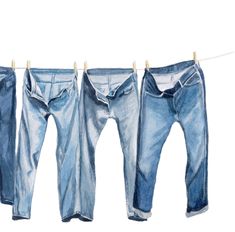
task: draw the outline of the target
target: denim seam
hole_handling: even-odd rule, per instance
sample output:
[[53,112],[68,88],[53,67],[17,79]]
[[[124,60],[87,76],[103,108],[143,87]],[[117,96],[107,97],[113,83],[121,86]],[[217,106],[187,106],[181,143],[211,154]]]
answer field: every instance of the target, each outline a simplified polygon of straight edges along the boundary
[[35,82],[40,83],[51,83],[55,84],[68,83],[73,81],[74,80],[62,81],[53,81],[55,82],[49,81],[39,81],[41,80]]
[[175,95],[172,99],[172,102],[174,113],[177,117],[177,121],[179,121],[179,111],[177,110],[175,100],[176,102],[176,98]]
[[208,145],[207,144],[207,130],[206,132],[207,128],[206,114],[205,99],[205,91],[203,86],[203,100],[204,110],[203,108],[204,114],[205,125],[204,132],[204,157],[203,156],[204,162],[204,166],[205,164],[204,171],[204,195],[203,193],[204,200],[207,193],[206,194],[207,189],[206,191],[207,186],[205,186],[206,184],[206,169],[207,161],[204,159],[206,159],[207,151],[207,149],[206,151]]
[[[125,191],[126,191],[125,195],[128,196],[129,196],[129,192],[130,194],[129,189],[129,184],[127,180],[125,182],[124,180],[125,186]],[[121,144],[122,150],[123,148],[123,154],[124,152],[127,153],[126,146],[123,145],[127,142],[125,141],[123,142],[122,140]],[[130,202],[128,201],[128,197],[126,197],[126,205],[128,213],[129,213],[128,207]],[[121,142],[121,138],[120,136],[120,140]],[[125,154],[122,155],[125,156]],[[125,160],[125,157],[124,158]]]
[[198,83],[199,83],[199,81],[191,85],[191,84],[188,85],[187,82],[189,82],[194,76],[195,75],[197,74],[199,77],[199,78],[201,82],[201,77],[199,72],[198,71],[197,69],[196,72],[195,72],[185,81],[184,86],[188,86],[192,86]]
[[[197,71],[185,82],[185,86],[187,86],[186,84],[188,80],[189,80],[196,74],[198,74],[200,80],[194,84],[192,85],[188,85],[188,87],[195,86],[193,85],[200,84],[202,89],[202,94],[203,106],[204,118],[206,117],[205,112],[206,114],[205,102],[204,104],[205,100],[205,90],[203,85],[202,84],[202,79],[201,75],[198,70],[197,68]],[[203,165],[206,165],[205,158],[206,160],[206,149],[207,143],[206,139],[207,141],[206,135],[207,133],[206,129],[207,131],[206,124],[208,122],[205,122],[204,135],[204,148],[203,161],[205,164]],[[204,179],[203,184],[204,184],[203,199],[205,199],[206,193],[206,185],[205,187],[206,181],[206,167],[203,168],[204,171],[203,176],[203,181]]]
[[164,95],[163,91],[160,95],[156,95],[149,92],[145,90],[145,94],[156,98],[163,98],[163,93]]

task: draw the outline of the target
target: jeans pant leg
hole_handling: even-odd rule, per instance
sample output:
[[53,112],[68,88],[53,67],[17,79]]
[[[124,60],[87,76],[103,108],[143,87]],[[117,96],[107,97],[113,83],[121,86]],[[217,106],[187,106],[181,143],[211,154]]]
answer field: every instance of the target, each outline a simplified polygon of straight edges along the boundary
[[172,110],[172,98],[163,98],[159,96],[152,94],[147,91],[147,84],[144,76],[142,84],[141,93],[141,100],[140,113],[138,135],[138,147],[137,158],[136,179],[135,188],[134,201],[133,205],[136,210],[137,214],[144,219],[146,219],[151,216],[151,212],[154,189],[155,184],[158,165],[162,148],[169,133],[172,125],[174,122],[174,114]]
[[[207,178],[208,134],[206,110],[205,99],[205,89],[204,78],[201,68],[193,61],[187,61],[160,68],[155,68],[145,72],[145,76],[142,88],[142,99],[140,116],[138,152],[136,185],[134,201],[134,205],[137,209],[138,214],[148,218],[151,207],[153,191],[152,184],[154,184],[156,172],[154,167],[158,164],[162,146],[169,132],[171,126],[175,121],[179,122],[184,132],[187,150],[188,159],[186,171],[186,181],[188,201],[187,216],[191,216],[206,211],[208,206],[207,191]],[[151,151],[158,155],[158,159],[154,159]],[[154,140],[148,139],[151,134]],[[147,169],[146,173],[142,171]]]
[[8,204],[13,204],[14,196],[14,166],[15,148],[16,126],[16,79],[14,71],[10,68],[0,67],[0,128],[0,135],[1,139],[0,146],[0,199],[1,203]]
[[73,70],[61,69],[31,69],[26,71],[25,76],[25,81],[23,95],[23,106],[19,136],[19,144],[16,162],[15,195],[15,200],[13,210],[13,219],[26,219],[30,218],[30,213],[33,189],[38,161],[45,134],[48,118],[51,114],[55,120],[58,132],[57,158],[58,174],[58,186],[60,205],[60,210],[63,221],[67,221],[76,216],[79,210],[78,183],[77,174],[77,169],[79,158],[78,125],[78,94],[77,90],[76,77]]
[[81,86],[80,101],[80,111],[79,109],[80,117],[79,121],[80,125],[80,145],[81,149],[80,168],[80,181],[79,185],[80,199],[80,205],[81,209],[79,218],[84,221],[89,221],[93,220],[93,215],[95,200],[95,188],[96,184],[95,165],[95,148],[100,134],[106,123],[108,118],[107,109],[103,103],[98,101],[95,95],[90,88],[87,88],[86,84],[83,77]]
[[32,198],[37,167],[39,159],[41,148],[43,143],[47,125],[48,113],[45,106],[41,102],[36,99],[31,97],[28,88],[24,82],[23,91],[23,104],[20,125],[19,130],[19,134],[18,149],[15,162],[15,184],[14,195],[13,218],[14,220],[21,219],[29,219],[31,215],[31,206]]
[[185,139],[187,151],[187,163],[185,181],[186,179],[187,195],[188,200],[186,216],[192,216],[202,212],[206,211],[208,207],[207,184],[207,171],[208,149],[208,131],[206,110],[205,97],[205,91],[204,78],[203,74],[200,69],[194,77],[194,81],[190,82],[192,83],[187,82],[184,86],[181,92],[178,94],[176,103],[179,110],[179,115],[180,123],[184,132]]
[[79,138],[79,126],[78,121],[79,115],[78,94],[77,83],[75,79],[73,85],[73,86],[68,93],[63,95],[59,98],[54,100],[50,106],[50,110],[55,121],[57,129],[58,136],[57,137],[57,147],[56,152],[58,172],[58,187],[59,195],[60,211],[62,219],[65,222],[70,221],[70,219],[78,217],[78,212],[80,211],[79,192],[78,185],[79,187],[79,168],[80,150],[78,136]]
[[118,129],[121,145],[124,157],[124,173],[125,187],[127,210],[128,218],[134,220],[142,220],[135,213],[133,207],[133,201],[135,181],[136,169],[137,145],[138,122],[139,114],[139,102],[137,82],[137,77],[133,75],[133,83],[129,86],[123,89],[125,90],[118,91],[119,93],[113,102],[112,107],[114,111],[114,114]]

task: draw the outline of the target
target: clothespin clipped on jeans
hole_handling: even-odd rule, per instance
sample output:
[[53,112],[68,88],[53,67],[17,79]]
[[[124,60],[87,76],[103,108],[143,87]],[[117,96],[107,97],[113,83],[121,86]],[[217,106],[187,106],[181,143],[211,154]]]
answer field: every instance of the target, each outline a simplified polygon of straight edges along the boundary
[[149,64],[148,60],[147,59],[145,62],[145,67],[148,71],[150,67]]
[[11,66],[14,71],[16,66],[15,65],[15,60],[13,59],[11,63]]
[[198,62],[196,51],[194,51],[193,54],[193,59],[197,65],[199,62],[199,60]]
[[74,63],[74,71],[77,76],[78,69],[76,61]]
[[137,73],[136,62],[134,60],[133,65],[133,69],[134,73]]
[[87,61],[85,61],[84,64],[84,71],[86,74],[87,70]]
[[31,64],[30,60],[27,60],[26,69],[30,69],[31,65]]

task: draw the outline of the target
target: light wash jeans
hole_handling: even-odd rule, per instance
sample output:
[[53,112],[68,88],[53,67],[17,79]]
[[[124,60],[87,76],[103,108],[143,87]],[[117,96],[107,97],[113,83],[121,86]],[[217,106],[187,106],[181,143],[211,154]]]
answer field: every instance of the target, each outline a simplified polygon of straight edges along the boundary
[[159,68],[152,68],[145,71],[144,77],[142,82],[141,99],[139,129],[136,183],[135,187],[134,206],[141,217],[147,218],[151,215],[152,201],[157,170],[161,152],[164,143],[174,122],[178,122],[181,126],[184,133],[187,151],[186,183],[188,203],[186,216],[192,216],[206,210],[208,206],[207,189],[208,132],[206,109],[204,76],[202,71],[198,64],[193,61],[186,61],[177,64]]
[[[132,208],[134,189],[136,164],[137,142],[138,116],[139,108],[139,104],[137,84],[137,74],[131,69],[89,69],[83,75],[80,98],[80,130],[81,158],[80,162],[81,167],[80,174],[80,194],[81,204],[80,219],[82,220],[89,221],[93,220],[93,212],[95,201],[95,187],[96,183],[95,168],[95,149],[99,136],[107,121],[110,117],[116,121],[122,149],[124,156],[124,171],[125,183],[126,199],[128,218],[136,220],[137,217],[134,213],[133,206]],[[108,143],[112,143],[112,141],[107,141]]]
[[[56,153],[58,173],[58,185],[60,208],[61,217],[63,221],[68,221],[77,214],[79,205],[78,198],[78,184],[77,167],[79,156],[79,131],[78,120],[79,116],[78,111],[78,101],[77,76],[72,69],[30,69],[25,72],[23,91],[23,105],[19,133],[19,141],[15,169],[15,183],[13,215],[13,220],[22,219],[29,219],[31,214],[31,205],[37,166],[47,127],[48,119],[51,114],[54,119],[57,129],[57,148]],[[50,175],[50,169],[45,171]]]
[[0,202],[6,204],[13,205],[14,193],[14,166],[15,148],[16,126],[16,78],[14,70],[12,68],[4,67],[0,67]]

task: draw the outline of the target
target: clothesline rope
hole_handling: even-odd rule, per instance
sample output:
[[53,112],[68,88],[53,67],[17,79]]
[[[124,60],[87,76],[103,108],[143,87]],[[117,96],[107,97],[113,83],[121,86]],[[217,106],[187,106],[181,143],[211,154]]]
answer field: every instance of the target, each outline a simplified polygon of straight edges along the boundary
[[235,54],[235,51],[230,51],[232,52],[229,52],[221,54],[218,55],[205,58],[199,59],[199,62],[209,60],[215,59],[226,56],[230,55]]
[[[226,56],[232,55],[235,54],[235,51],[230,51],[232,52],[229,52],[221,54],[214,56],[204,58],[200,59],[198,59],[198,62],[201,62],[215,59],[220,58]],[[15,67],[14,69],[20,70],[21,69],[26,69],[26,67]],[[141,71],[145,70],[145,68],[136,68],[137,71]],[[83,68],[76,68],[77,70],[81,70],[81,71],[85,69]]]

